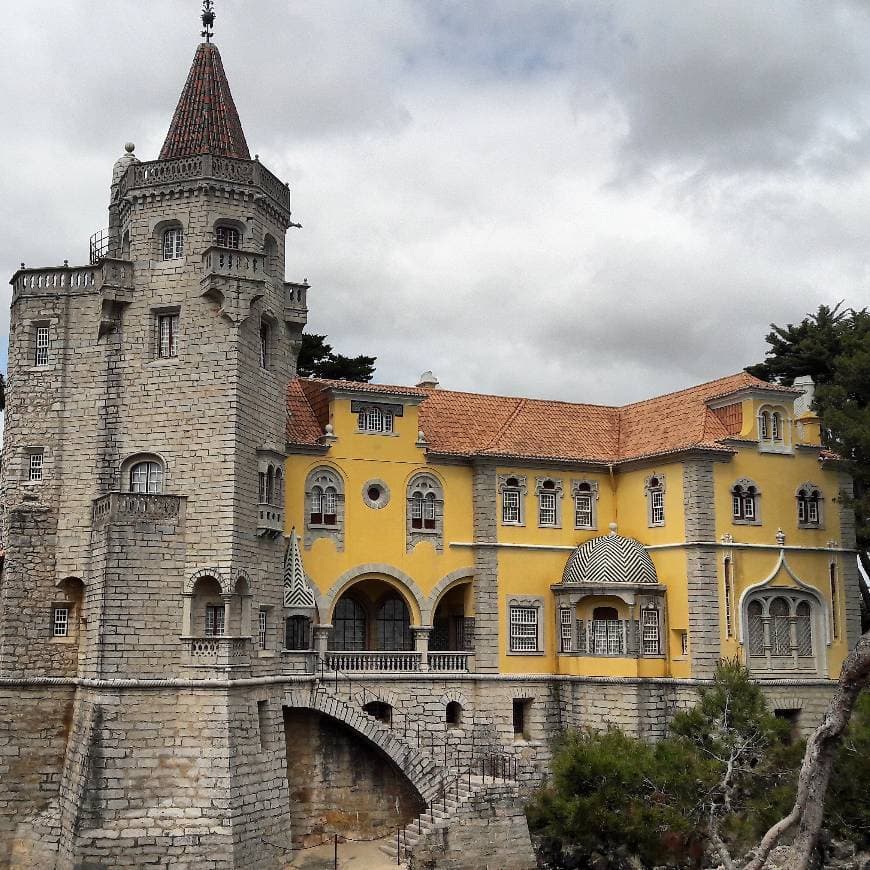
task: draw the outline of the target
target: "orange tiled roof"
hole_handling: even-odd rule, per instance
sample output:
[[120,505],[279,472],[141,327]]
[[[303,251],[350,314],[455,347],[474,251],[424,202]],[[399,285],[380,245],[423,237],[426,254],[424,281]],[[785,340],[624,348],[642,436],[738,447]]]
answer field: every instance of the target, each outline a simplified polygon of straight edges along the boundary
[[706,402],[745,389],[765,389],[794,395],[801,391],[767,383],[743,372],[734,375],[622,407],[617,407],[471,393],[322,380],[296,380],[290,387],[289,441],[301,444],[315,443],[326,422],[330,390],[339,389],[398,395],[425,396],[420,407],[420,424],[432,453],[461,456],[484,456],[611,463],[693,449],[730,450],[724,441],[732,435],[722,418],[708,408]]

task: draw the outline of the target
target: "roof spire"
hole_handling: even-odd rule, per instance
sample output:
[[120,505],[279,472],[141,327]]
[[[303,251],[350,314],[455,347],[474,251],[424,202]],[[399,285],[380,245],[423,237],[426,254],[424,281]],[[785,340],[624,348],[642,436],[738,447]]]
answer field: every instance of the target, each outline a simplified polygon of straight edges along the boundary
[[203,0],[202,5],[202,13],[201,17],[203,28],[201,35],[204,39],[206,43],[209,43],[213,35],[213,30],[215,15],[213,4],[213,0]]

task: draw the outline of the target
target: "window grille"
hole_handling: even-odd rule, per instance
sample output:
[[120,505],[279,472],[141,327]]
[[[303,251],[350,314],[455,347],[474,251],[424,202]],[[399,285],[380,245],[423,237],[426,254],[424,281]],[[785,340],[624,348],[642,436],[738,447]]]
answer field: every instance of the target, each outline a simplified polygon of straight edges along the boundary
[[563,653],[571,652],[573,648],[573,639],[572,635],[574,622],[574,615],[571,609],[565,608],[561,608],[559,612],[560,614],[560,646]]
[[258,641],[259,649],[264,650],[266,649],[267,626],[267,610],[261,609],[258,615]]
[[407,606],[403,600],[395,595],[384,601],[379,608],[376,616],[377,649],[384,650],[410,650],[412,646],[410,626],[410,616]]
[[206,605],[205,636],[216,637],[223,636],[225,628],[225,605]]
[[782,440],[782,433],[781,416],[778,412],[774,412],[771,416],[771,434],[772,440],[777,441]]
[[183,230],[179,227],[173,227],[164,231],[163,236],[163,260],[169,260],[178,259],[184,256],[184,249]]
[[538,650],[538,609],[534,607],[510,605],[510,652],[534,652]]
[[660,489],[655,489],[650,492],[650,515],[652,525],[664,525],[664,504],[663,491]]
[[606,655],[617,656],[625,654],[626,647],[625,638],[625,627],[623,621],[618,619],[592,619],[592,650],[595,655]]
[[754,656],[760,656],[764,655],[765,649],[764,624],[762,614],[762,607],[761,603],[757,601],[753,601],[748,605],[749,653]]
[[327,486],[323,492],[323,523],[326,525],[335,525],[337,522],[337,493],[335,487]]
[[813,656],[811,608],[808,602],[804,601],[798,603],[796,608],[795,627],[797,651],[798,656],[803,657],[809,657]]
[[216,242],[218,246],[229,248],[238,249],[240,242],[240,235],[237,228],[231,227],[219,226],[216,230]]
[[762,440],[770,440],[770,416],[769,412],[765,411],[760,414],[759,421],[759,433]]
[[503,514],[502,521],[506,524],[518,524],[520,521],[520,494],[518,490],[510,489],[505,489],[502,494],[503,508]]
[[539,495],[539,525],[544,526],[552,526],[556,525],[556,495],[552,492],[541,492]]
[[35,355],[34,362],[36,366],[44,366],[48,364],[49,360],[49,327],[44,325],[36,327],[35,336]]
[[161,493],[163,489],[163,469],[160,463],[153,461],[143,461],[132,465],[130,472],[130,491],[134,493],[141,493],[152,494]]
[[29,481],[42,481],[44,476],[44,453],[41,451],[29,453],[29,460],[28,477]]
[[755,519],[755,496],[753,488],[749,487],[743,499],[743,515],[745,519],[750,520]]
[[575,527],[580,528],[593,528],[592,507],[592,496],[587,494],[578,494],[575,498]]
[[733,589],[732,562],[730,557],[726,557],[724,561],[724,598],[726,633],[727,638],[733,637],[733,618],[732,601]]
[[646,609],[642,611],[642,650],[644,655],[659,655],[661,650],[660,641],[660,635],[659,614],[657,610],[653,609]]
[[798,508],[798,522],[803,524],[807,522],[807,497],[804,490],[800,490],[798,494],[797,504]]
[[179,323],[179,315],[177,314],[162,314],[157,316],[157,357],[162,358],[172,358],[177,356],[177,342]]
[[69,630],[69,607],[55,607],[53,611],[52,628],[52,633],[54,637],[64,637],[68,636]]
[[370,406],[361,410],[358,414],[358,429],[363,432],[384,433],[392,433],[394,429],[393,411],[385,410],[377,406]]
[[412,528],[419,529],[423,528],[423,498],[422,493],[416,492],[412,495],[411,504],[411,510]]
[[791,636],[791,622],[788,603],[784,598],[776,598],[771,602],[769,610],[771,621],[771,638],[772,654],[776,656],[788,656],[792,653]]

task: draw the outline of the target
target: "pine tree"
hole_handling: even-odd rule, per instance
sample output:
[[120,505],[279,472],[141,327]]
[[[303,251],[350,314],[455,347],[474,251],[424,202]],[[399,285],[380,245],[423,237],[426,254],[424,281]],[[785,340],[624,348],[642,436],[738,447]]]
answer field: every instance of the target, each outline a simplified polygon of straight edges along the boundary
[[312,376],[330,379],[370,382],[374,374],[377,357],[362,355],[353,358],[334,353],[331,345],[327,343],[325,335],[303,333],[302,342],[297,365],[297,372],[300,377]]

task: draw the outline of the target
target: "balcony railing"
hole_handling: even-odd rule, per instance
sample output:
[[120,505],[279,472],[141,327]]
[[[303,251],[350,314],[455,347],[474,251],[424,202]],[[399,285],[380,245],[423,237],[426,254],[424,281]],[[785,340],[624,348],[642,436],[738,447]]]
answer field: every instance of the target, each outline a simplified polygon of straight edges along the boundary
[[108,288],[131,290],[133,285],[133,268],[131,262],[112,258],[102,258],[98,264],[86,266],[70,266],[66,263],[61,266],[30,269],[22,267],[12,278],[13,291],[16,296],[25,293],[29,295],[41,295],[44,291],[60,295],[77,293],[83,291],[98,291]]
[[467,672],[469,669],[468,664],[471,653],[463,651],[437,651],[428,653],[428,663],[430,671],[441,672]]
[[243,251],[238,249],[215,246],[211,246],[202,254],[203,276],[216,275],[237,278],[246,278],[264,280],[268,277],[265,268],[266,255],[258,252]]
[[174,495],[114,492],[94,499],[92,512],[94,525],[98,526],[107,523],[158,522],[177,522],[183,513],[184,497]]
[[258,187],[282,209],[289,212],[290,206],[290,191],[288,186],[282,182],[258,161],[230,158],[206,154],[168,160],[148,161],[131,165],[121,180],[119,186],[119,197],[124,198],[132,189],[162,186],[200,179],[210,179]]
[[183,659],[184,664],[196,667],[246,667],[250,665],[251,647],[251,637],[219,637],[209,636],[207,637],[187,637],[182,639],[184,644]]
[[283,512],[280,508],[268,503],[260,503],[258,506],[257,535],[262,536],[276,537],[283,532]]
[[390,651],[331,651],[327,653],[326,663],[329,670],[346,673],[353,672],[420,672],[420,652]]

